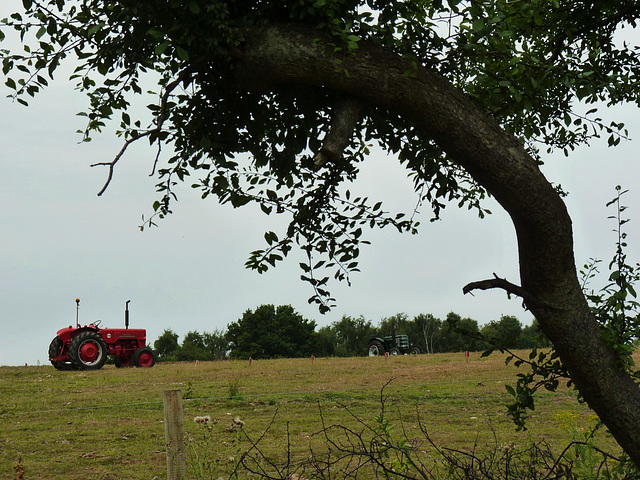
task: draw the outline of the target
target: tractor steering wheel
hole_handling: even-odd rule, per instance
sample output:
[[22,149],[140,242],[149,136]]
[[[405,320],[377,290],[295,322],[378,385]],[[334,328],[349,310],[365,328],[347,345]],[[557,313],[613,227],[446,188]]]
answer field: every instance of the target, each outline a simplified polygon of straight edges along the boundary
[[97,320],[93,322],[93,324],[96,328],[97,327],[101,324],[101,320]]

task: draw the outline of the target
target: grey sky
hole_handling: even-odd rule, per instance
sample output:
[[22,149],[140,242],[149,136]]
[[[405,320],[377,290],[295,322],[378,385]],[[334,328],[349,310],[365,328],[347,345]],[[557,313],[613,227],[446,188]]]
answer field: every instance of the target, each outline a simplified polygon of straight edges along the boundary
[[[443,222],[429,223],[429,211],[424,212],[419,236],[401,235],[392,230],[368,232],[372,245],[361,250],[361,273],[352,276],[353,286],[334,283],[331,289],[339,305],[330,313],[322,316],[307,301],[312,289],[301,281],[296,255],[262,276],[243,267],[250,250],[264,247],[263,232],[284,227],[286,219],[265,216],[253,207],[238,210],[220,206],[213,200],[200,200],[198,193],[183,185],[173,215],[140,233],[141,214],[149,215],[156,196],[150,172],[155,152],[142,142],[132,148],[118,165],[113,182],[103,197],[96,197],[106,178],[106,170],[88,167],[91,163],[111,160],[122,144],[110,131],[83,145],[75,131],[84,127],[83,119],[74,114],[84,108],[84,99],[61,74],[56,81],[26,108],[5,98],[7,88],[0,97],[0,324],[0,365],[47,363],[47,347],[58,329],[75,322],[75,297],[81,297],[80,319],[83,324],[100,318],[106,326],[122,326],[125,301],[130,299],[131,326],[147,329],[150,344],[168,327],[182,336],[189,331],[223,329],[245,311],[265,303],[288,304],[323,327],[344,315],[361,316],[376,323],[382,318],[402,311],[411,316],[427,312],[443,318],[450,310],[483,323],[511,313],[527,324],[532,318],[518,299],[508,300],[503,292],[493,291],[462,296],[463,285],[498,274],[518,283],[517,251],[513,228],[506,214],[491,201],[487,204],[494,214],[483,220],[452,205],[445,210]],[[637,262],[640,245],[640,192],[635,141],[608,150],[604,139],[565,158],[561,155],[545,158],[544,173],[570,193],[567,203],[573,219],[578,266],[594,256],[608,261],[614,250],[614,223],[606,218],[615,211],[604,207],[618,183],[631,190],[625,199],[632,222],[628,224],[630,258]],[[395,159],[377,151],[368,159],[355,191],[383,200],[387,210],[412,211],[416,199],[406,175]],[[638,138],[640,116],[636,106],[617,109],[613,118],[627,123],[632,137]],[[0,17],[6,16],[19,1],[2,1]]]

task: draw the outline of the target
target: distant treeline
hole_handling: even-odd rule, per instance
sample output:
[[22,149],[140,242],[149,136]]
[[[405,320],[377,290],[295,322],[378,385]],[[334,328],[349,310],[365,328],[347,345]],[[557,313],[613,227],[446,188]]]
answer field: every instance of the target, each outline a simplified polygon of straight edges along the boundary
[[524,327],[516,317],[505,315],[480,327],[476,320],[449,313],[444,320],[437,318],[430,314],[421,314],[411,318],[402,313],[380,320],[377,326],[363,317],[343,316],[340,320],[316,330],[316,322],[305,319],[289,305],[277,306],[263,305],[254,310],[247,310],[239,320],[228,325],[227,331],[215,330],[210,333],[188,332],[180,344],[178,335],[168,328],[155,342],[154,347],[160,361],[188,361],[201,360],[282,358],[335,356],[344,357],[367,355],[369,338],[373,335],[390,335],[394,327],[397,334],[407,334],[412,345],[418,346],[422,353],[437,353],[487,350],[491,345],[512,348],[528,348],[548,344],[535,323]]

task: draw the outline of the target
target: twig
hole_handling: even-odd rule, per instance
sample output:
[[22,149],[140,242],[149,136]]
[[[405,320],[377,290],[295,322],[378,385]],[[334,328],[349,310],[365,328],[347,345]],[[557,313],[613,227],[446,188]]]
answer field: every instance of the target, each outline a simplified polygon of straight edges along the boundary
[[[160,110],[156,122],[156,127],[127,140],[120,151],[112,161],[108,162],[103,162],[92,164],[91,167],[98,166],[109,166],[109,171],[108,176],[104,185],[97,195],[100,196],[106,191],[113,177],[113,173],[116,165],[130,145],[135,142],[154,133],[159,134],[167,117],[166,113],[168,100],[171,94],[191,73],[191,69],[189,67],[181,72],[176,79],[167,85],[160,101]],[[159,147],[158,152],[155,158],[151,176],[155,173],[160,154],[161,147]],[[158,144],[161,144],[160,139]]]
[[102,162],[89,165],[92,167],[99,166],[109,166],[109,171],[107,179],[102,189],[98,192],[98,196],[101,196],[106,190],[110,183],[112,179],[115,166],[123,155],[129,146],[136,141],[149,135],[156,130],[151,130],[141,134],[134,138],[128,139],[125,143],[120,151],[116,156],[111,162]]

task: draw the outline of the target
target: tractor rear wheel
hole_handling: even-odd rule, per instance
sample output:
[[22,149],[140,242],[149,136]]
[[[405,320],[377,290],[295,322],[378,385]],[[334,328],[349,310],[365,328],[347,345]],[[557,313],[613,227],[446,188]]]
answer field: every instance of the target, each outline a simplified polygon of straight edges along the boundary
[[[49,358],[54,358],[59,357],[62,351],[63,347],[63,342],[60,337],[56,336],[51,342],[49,346],[48,352]],[[59,360],[57,361],[51,361],[51,364],[58,370],[73,370],[73,365],[69,362]]]
[[71,340],[69,347],[69,357],[73,365],[79,369],[88,370],[94,370],[102,368],[107,359],[107,348],[103,339],[96,332],[86,331],[80,333]]
[[372,340],[369,344],[368,355],[371,356],[379,356],[384,355],[384,347],[383,343],[377,340]]
[[133,357],[133,364],[137,367],[144,367],[148,368],[154,366],[156,361],[156,356],[152,349],[148,347],[142,347],[136,351]]

